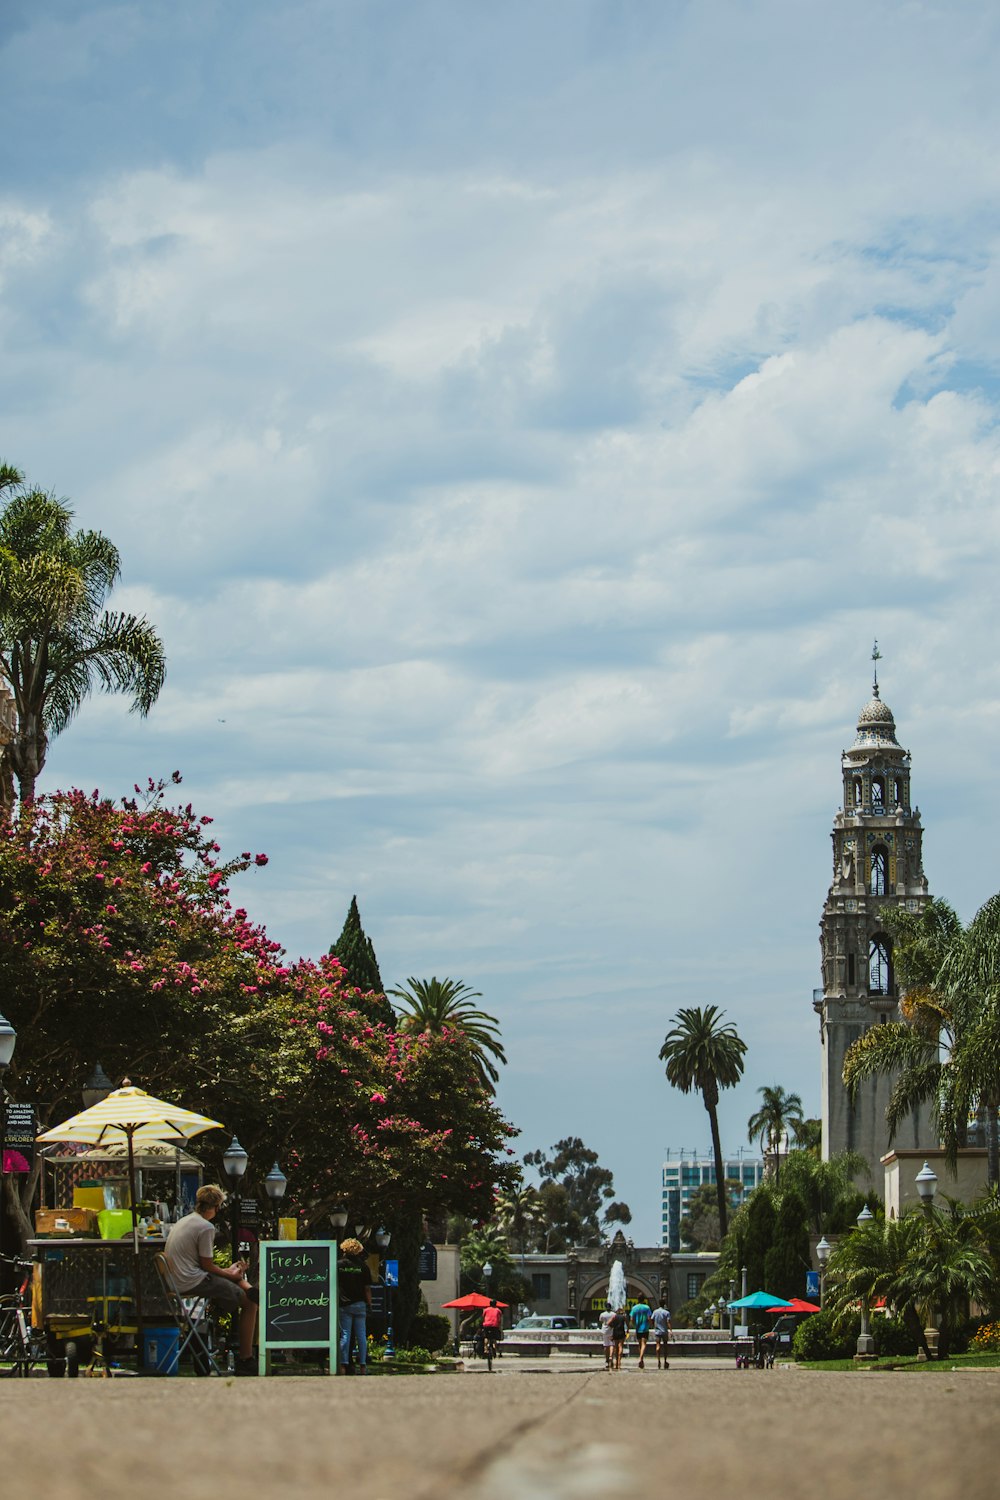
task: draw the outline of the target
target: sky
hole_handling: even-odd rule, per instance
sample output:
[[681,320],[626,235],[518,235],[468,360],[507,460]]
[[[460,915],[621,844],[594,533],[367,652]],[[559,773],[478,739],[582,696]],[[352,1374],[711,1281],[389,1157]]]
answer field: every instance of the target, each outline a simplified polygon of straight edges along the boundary
[[840,754],[870,693],[872,639],[881,648],[880,683],[913,761],[929,883],[967,918],[995,890],[1000,672],[995,645],[1000,473],[1000,11],[977,0],[548,1],[412,0],[6,0],[0,8],[0,454],[115,540],[124,560],[115,606],[148,614],[168,651],[168,683],[147,721],[98,696],[51,750],[42,788],[75,784],[113,794],[175,769],[228,852],[266,850],[270,864],[241,878],[238,897],[295,956],[328,949],[355,893],[387,985],[436,974],[465,981],[500,1022],[509,1059],[498,1096],[529,1150],[578,1134],[613,1171],[639,1243],[659,1241],[659,1168],[667,1148],[708,1149],[704,1106],[668,1089],[657,1052],[679,1006],[719,1004],[749,1045],[744,1083],[722,1097],[724,1149],[743,1147],[760,1085],[781,1084],[819,1113],[818,920],[831,873],[830,830],[840,799]]

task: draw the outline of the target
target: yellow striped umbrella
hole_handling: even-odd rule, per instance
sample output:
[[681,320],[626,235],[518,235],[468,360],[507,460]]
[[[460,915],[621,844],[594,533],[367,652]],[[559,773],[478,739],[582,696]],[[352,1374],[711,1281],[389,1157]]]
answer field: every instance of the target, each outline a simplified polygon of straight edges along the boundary
[[138,1221],[134,1157],[134,1143],[163,1142],[186,1140],[213,1128],[223,1128],[219,1122],[159,1099],[130,1084],[126,1078],[122,1087],[109,1093],[106,1098],[38,1136],[37,1140],[44,1143],[65,1142],[96,1144],[124,1138],[128,1145],[129,1175],[132,1206],[134,1251],[138,1255]]
[[134,1149],[135,1143],[178,1142],[215,1128],[223,1128],[219,1122],[159,1099],[130,1084],[126,1078],[122,1087],[113,1091],[103,1100],[38,1136],[37,1140],[44,1143],[61,1142],[99,1144],[124,1138],[127,1143],[135,1265],[136,1302],[140,1326],[142,1319]]

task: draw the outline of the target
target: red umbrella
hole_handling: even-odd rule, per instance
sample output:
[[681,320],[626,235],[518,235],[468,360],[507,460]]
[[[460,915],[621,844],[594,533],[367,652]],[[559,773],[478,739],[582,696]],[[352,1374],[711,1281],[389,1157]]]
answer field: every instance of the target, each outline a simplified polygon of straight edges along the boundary
[[820,1307],[802,1299],[793,1298],[784,1306],[779,1306],[766,1309],[771,1313],[816,1313],[821,1311]]
[[[473,1292],[440,1305],[444,1308],[469,1309],[478,1309],[487,1307],[491,1305],[491,1299],[481,1294]],[[505,1308],[509,1305],[497,1299],[497,1306]]]

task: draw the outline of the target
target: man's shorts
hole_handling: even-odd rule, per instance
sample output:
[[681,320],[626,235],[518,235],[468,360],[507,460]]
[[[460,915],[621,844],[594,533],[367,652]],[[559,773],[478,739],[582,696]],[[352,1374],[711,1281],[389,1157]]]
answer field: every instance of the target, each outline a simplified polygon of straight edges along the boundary
[[[243,1290],[235,1280],[210,1275],[206,1275],[202,1282],[191,1290],[184,1293],[184,1297],[205,1297],[217,1307],[225,1311],[238,1310],[242,1304]],[[253,1301],[257,1301],[254,1288],[246,1295]]]

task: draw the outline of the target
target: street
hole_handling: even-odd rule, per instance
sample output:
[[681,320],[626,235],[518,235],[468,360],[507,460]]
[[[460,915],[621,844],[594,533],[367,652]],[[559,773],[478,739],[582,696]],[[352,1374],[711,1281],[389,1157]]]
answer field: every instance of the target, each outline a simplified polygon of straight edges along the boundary
[[288,1491],[301,1500],[351,1494],[358,1500],[418,1500],[439,1494],[481,1500],[565,1500],[666,1493],[715,1500],[743,1497],[865,1497],[888,1492],[931,1500],[989,1500],[996,1494],[998,1372],[813,1374],[792,1368],[745,1372],[692,1365],[608,1374],[601,1365],[586,1372],[511,1360],[490,1376],[483,1370],[445,1376],[357,1379],[4,1381],[3,1390],[4,1468],[8,1489],[28,1487],[49,1500],[134,1500],[137,1494],[213,1495],[213,1500],[246,1500]]

